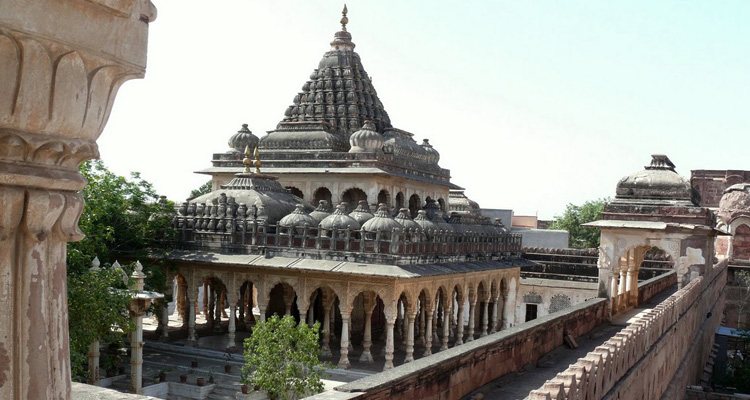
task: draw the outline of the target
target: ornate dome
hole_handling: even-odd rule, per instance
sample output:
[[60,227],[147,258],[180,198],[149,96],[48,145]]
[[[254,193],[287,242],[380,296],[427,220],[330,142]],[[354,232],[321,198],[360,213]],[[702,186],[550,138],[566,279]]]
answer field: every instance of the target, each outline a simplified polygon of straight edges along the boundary
[[353,218],[361,225],[372,218],[373,218],[373,214],[371,213],[368,205],[365,200],[360,200],[357,207],[348,215]]
[[310,227],[314,227],[317,225],[317,221],[311,216],[304,212],[304,206],[301,204],[297,204],[294,211],[290,214],[282,218],[279,222],[280,226],[289,228],[292,227],[300,227],[305,226]]
[[244,152],[247,147],[252,150],[257,147],[259,142],[259,138],[253,134],[248,128],[248,124],[242,124],[242,127],[237,133],[230,137],[228,144],[232,152]]
[[381,203],[373,218],[370,219],[362,225],[362,230],[366,232],[391,232],[395,229],[403,229],[402,225],[388,215],[387,206],[383,203]]
[[417,215],[413,221],[413,222],[417,223],[424,232],[430,231],[434,231],[440,229],[438,225],[428,219],[426,214],[428,213],[424,210],[419,210]]
[[728,225],[738,216],[750,216],[750,183],[739,183],[731,186],[726,189],[720,201],[718,216],[724,223]]
[[[222,185],[220,189],[189,200],[188,211],[191,205],[195,205],[196,214],[203,215],[208,212],[217,213],[217,205],[221,209],[222,204],[232,204],[231,210],[235,209],[234,205],[238,205],[239,209],[246,210],[246,215],[237,215],[237,217],[266,219],[269,223],[274,224],[296,209],[296,205],[302,205],[304,209],[313,210],[312,206],[290,193],[278,182],[276,177],[263,174],[240,173],[226,185]],[[252,211],[254,205],[256,211]]]
[[463,190],[450,190],[448,204],[448,208],[450,212],[457,212],[463,214],[468,214],[476,217],[481,215],[481,209],[478,203],[472,200],[465,195]]
[[424,149],[424,150],[427,155],[427,163],[437,164],[439,162],[440,156],[439,152],[429,143],[429,139],[423,139],[423,143],[421,145]]
[[385,141],[383,136],[375,130],[375,126],[370,120],[366,120],[362,128],[351,135],[349,141],[351,147],[349,151],[351,153],[356,153],[369,152],[369,153],[382,151],[382,147]]
[[616,200],[622,201],[643,200],[650,202],[655,201],[666,201],[684,203],[684,205],[693,205],[691,184],[675,172],[675,166],[666,155],[657,154],[652,156],[651,164],[643,170],[634,173],[621,179],[617,185],[616,194]]
[[319,227],[326,230],[343,229],[357,230],[360,229],[360,224],[354,219],[345,214],[346,206],[343,204],[339,204],[333,214],[332,214],[325,218],[320,222]]
[[[400,208],[398,215],[393,219],[398,223],[403,226],[403,228],[412,230],[413,231],[422,231],[422,226],[413,220],[408,216],[409,212],[408,208]],[[424,210],[420,210],[421,213]]]
[[313,219],[315,219],[318,224],[325,218],[332,214],[328,210],[328,202],[325,200],[320,200],[317,208],[309,214]]

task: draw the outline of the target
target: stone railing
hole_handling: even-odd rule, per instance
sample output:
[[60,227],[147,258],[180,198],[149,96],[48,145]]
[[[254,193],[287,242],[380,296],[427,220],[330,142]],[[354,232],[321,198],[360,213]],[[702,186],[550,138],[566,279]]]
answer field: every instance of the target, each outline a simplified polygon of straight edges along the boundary
[[422,398],[459,399],[476,389],[505,375],[522,370],[525,365],[536,363],[542,356],[563,344],[564,332],[578,338],[606,320],[606,299],[593,299],[557,313],[551,314],[475,340],[380,373],[334,388],[339,392],[360,393],[356,399],[407,399]]
[[643,304],[656,294],[660,293],[667,288],[677,284],[677,276],[676,271],[672,270],[663,274],[639,283],[638,286],[638,304]]
[[519,255],[521,250],[521,236],[517,234],[499,233],[490,227],[474,226],[477,230],[465,230],[461,232],[441,231],[418,231],[394,229],[390,232],[369,232],[347,229],[327,230],[310,227],[288,228],[267,224],[262,220],[249,220],[234,218],[212,223],[203,228],[201,219],[181,216],[175,221],[179,236],[177,247],[195,249],[214,249],[237,253],[243,252],[265,254],[269,251],[297,250],[323,258],[332,253],[356,253],[364,255],[384,255],[396,262],[401,259],[419,262],[449,261],[469,258],[474,259],[494,259],[512,255]]
[[[635,398],[682,398],[686,385],[693,379],[706,360],[714,332],[720,321],[723,307],[723,291],[726,281],[726,262],[722,261],[709,271],[706,276],[698,277],[654,308],[645,313],[623,330],[536,390],[532,391],[527,399],[532,400],[569,399]],[[699,351],[706,354],[694,354]]]

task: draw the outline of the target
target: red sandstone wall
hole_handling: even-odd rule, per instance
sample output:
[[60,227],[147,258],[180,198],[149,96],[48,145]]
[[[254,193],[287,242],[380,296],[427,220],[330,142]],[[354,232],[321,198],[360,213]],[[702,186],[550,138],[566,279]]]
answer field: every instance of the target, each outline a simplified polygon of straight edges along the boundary
[[540,388],[530,393],[529,400],[574,399],[660,399],[679,399],[685,397],[685,388],[697,380],[710,351],[716,327],[720,322],[723,305],[723,292],[726,282],[726,260],[702,276],[694,280],[631,324],[602,345]]
[[571,308],[474,341],[399,367],[382,374],[379,374],[336,388],[343,391],[360,391],[365,392],[356,399],[399,399],[444,400],[459,399],[477,388],[509,373],[521,370],[525,365],[536,362],[540,357],[563,344],[563,332],[567,331],[575,337],[581,336],[606,321],[606,301],[602,299],[594,299]]

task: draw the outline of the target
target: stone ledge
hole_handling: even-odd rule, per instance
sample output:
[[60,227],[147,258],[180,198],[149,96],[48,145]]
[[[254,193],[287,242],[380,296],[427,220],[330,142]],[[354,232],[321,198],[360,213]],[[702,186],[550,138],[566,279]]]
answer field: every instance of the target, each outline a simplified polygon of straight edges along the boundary
[[72,389],[71,398],[77,400],[160,400],[153,397],[119,392],[114,390],[80,383],[72,382]]

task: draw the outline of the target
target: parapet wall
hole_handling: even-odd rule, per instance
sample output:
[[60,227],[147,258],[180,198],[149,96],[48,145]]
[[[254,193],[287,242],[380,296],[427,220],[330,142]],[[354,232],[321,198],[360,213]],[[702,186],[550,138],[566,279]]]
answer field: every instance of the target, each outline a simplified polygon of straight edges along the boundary
[[698,375],[708,356],[713,338],[713,333],[720,322],[723,306],[723,289],[726,283],[726,262],[722,261],[709,271],[706,275],[695,279],[653,309],[645,313],[613,337],[538,389],[530,393],[528,400],[575,399],[634,399],[638,398],[657,399],[676,399],[684,397],[686,386],[698,379]]
[[567,332],[576,337],[583,335],[606,321],[606,299],[593,299],[570,308],[487,336],[462,345],[338,387],[336,391],[349,392],[363,392],[355,399],[401,399],[442,400],[459,399],[474,390],[509,373],[521,370],[525,365],[536,363],[538,359],[563,343],[563,333]]
[[638,284],[638,304],[643,304],[655,295],[672,286],[677,284],[677,275],[674,270],[652,278]]

